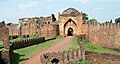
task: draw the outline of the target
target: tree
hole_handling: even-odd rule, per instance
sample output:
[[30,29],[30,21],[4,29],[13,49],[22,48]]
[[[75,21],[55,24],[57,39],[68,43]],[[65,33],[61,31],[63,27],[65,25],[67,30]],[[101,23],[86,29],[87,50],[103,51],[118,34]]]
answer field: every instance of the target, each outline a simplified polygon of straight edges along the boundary
[[115,23],[120,23],[120,17],[115,19]]
[[90,19],[86,22],[89,23],[89,22],[92,23],[97,22],[97,20],[93,18],[94,19]]
[[52,21],[56,21],[55,15],[53,13],[52,16]]
[[82,17],[83,23],[84,25],[85,23],[89,18],[88,19],[88,14],[84,13],[82,13]]
[[112,23],[112,19],[111,18],[110,23]]
[[84,18],[81,19],[85,21],[89,19],[88,16],[88,14],[84,13],[82,13],[82,17]]

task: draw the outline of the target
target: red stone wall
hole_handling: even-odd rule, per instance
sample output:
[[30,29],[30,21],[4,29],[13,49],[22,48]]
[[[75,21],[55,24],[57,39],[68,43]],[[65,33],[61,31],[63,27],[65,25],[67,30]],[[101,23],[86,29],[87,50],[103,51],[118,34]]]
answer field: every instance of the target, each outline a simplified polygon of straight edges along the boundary
[[42,37],[53,38],[57,37],[59,34],[59,26],[57,25],[44,25],[43,27],[42,25],[41,31],[41,35]]
[[104,47],[111,48],[115,49],[114,48],[120,49],[120,38],[119,40],[120,36],[120,24],[102,24],[96,23],[98,24],[90,24],[88,27],[88,37],[90,38],[88,38],[90,42],[93,42],[91,43],[102,45]]
[[[86,59],[90,60],[90,64],[120,64],[120,55],[109,54],[105,53],[99,53],[86,51]],[[96,61],[95,62],[95,60],[96,60]]]
[[37,44],[42,43],[45,41],[45,37],[41,37],[39,38],[29,39],[23,40],[16,42],[11,42],[11,47],[9,47],[13,50],[19,49],[22,48],[33,45]]
[[19,28],[17,26],[19,25],[15,24],[11,24],[13,25],[9,25],[5,26],[9,29],[9,36],[15,36],[19,34]]
[[[82,13],[80,15],[77,16],[71,16],[71,15],[64,16],[64,15],[59,15],[59,18],[58,18],[58,24],[59,24],[60,35],[66,35],[67,34],[67,29],[71,27],[73,29],[73,32],[75,35],[78,35],[81,34],[82,29],[81,29],[82,28],[82,23],[83,21],[82,21],[82,15],[81,15]],[[68,22],[70,19],[72,20],[71,22]],[[73,21],[73,22],[72,21]]]

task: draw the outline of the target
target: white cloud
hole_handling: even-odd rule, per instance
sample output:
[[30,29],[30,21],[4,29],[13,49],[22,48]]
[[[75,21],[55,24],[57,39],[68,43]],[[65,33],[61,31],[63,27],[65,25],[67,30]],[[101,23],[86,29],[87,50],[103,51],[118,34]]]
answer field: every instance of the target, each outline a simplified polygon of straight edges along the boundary
[[20,10],[21,9],[26,9],[24,10],[28,9],[38,6],[39,2],[26,2],[28,3],[20,4],[19,5]]

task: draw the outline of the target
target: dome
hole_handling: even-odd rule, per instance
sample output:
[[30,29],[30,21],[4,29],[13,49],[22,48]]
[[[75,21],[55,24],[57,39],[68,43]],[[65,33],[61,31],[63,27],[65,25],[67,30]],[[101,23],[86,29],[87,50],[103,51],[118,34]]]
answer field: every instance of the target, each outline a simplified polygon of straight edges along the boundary
[[73,15],[79,15],[80,13],[80,12],[73,8],[69,8],[67,9],[64,11],[63,11],[62,15],[68,15],[66,14]]

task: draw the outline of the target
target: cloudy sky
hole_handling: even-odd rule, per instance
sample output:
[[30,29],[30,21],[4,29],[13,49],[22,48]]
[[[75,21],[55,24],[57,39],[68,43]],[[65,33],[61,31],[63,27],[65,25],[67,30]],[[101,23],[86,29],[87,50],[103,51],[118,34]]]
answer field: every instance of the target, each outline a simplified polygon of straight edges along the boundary
[[8,23],[9,22],[16,23],[20,22],[18,20],[19,18],[28,17],[26,18],[31,17],[35,17],[46,16],[50,16],[51,14],[55,14],[57,18],[58,12],[63,13],[61,12],[70,7],[77,9],[78,11],[82,11],[88,14],[90,18],[94,18],[101,22],[108,21],[108,20],[113,19],[114,21],[115,18],[120,17],[120,0],[1,0],[0,3],[0,21],[4,20],[5,21]]

